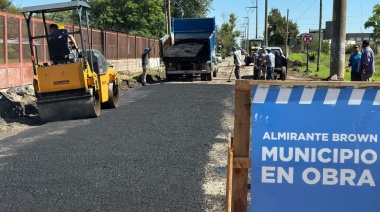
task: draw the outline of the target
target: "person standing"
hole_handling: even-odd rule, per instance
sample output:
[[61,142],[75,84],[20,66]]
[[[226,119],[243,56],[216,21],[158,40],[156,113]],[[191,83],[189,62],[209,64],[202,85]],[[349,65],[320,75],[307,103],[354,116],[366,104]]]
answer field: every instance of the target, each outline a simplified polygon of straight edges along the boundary
[[373,50],[370,48],[368,40],[363,40],[362,45],[363,49],[361,59],[361,67],[362,81],[372,81],[371,77],[375,71],[374,54]]
[[144,50],[144,51],[142,55],[142,66],[143,70],[142,74],[142,78],[141,83],[142,81],[142,86],[143,86],[147,85],[146,81],[147,71],[147,67],[149,63],[148,53],[150,52],[150,48],[146,47]]
[[361,53],[358,45],[354,45],[354,53],[350,55],[349,62],[348,66],[347,67],[347,72],[349,67],[351,67],[351,81],[362,81],[361,68],[361,59],[362,53]]
[[267,71],[265,59],[268,53],[267,51],[267,47],[265,46],[263,46],[260,55],[259,53],[258,62],[258,68],[259,72],[258,75],[258,79],[265,80],[266,78],[266,73]]
[[266,67],[266,79],[269,80],[274,80],[274,76],[275,60],[275,55],[270,51],[272,50],[268,48],[266,49],[267,53],[265,56],[264,60]]
[[241,78],[240,74],[241,58],[241,51],[239,50],[237,50],[236,46],[232,46],[231,49],[233,52],[234,63],[235,69],[234,71],[236,79],[240,79]]

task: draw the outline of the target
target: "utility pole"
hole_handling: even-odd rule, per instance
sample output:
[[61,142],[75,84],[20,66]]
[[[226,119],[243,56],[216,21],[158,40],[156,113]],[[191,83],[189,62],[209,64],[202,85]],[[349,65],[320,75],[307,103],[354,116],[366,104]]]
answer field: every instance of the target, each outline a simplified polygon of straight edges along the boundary
[[318,51],[317,66],[317,71],[316,69],[317,73],[320,69],[320,57],[322,45],[322,41],[323,39],[321,38],[322,24],[322,0],[320,0],[320,8],[319,25],[319,42]]
[[258,39],[258,0],[256,0],[256,32],[255,39]]
[[265,0],[265,32],[264,39],[265,41],[264,43],[267,47],[268,43],[268,0]]
[[168,3],[167,4],[168,10],[167,8],[168,14],[168,29],[170,35],[171,32],[171,15],[170,4],[170,0],[167,0]]
[[258,39],[258,0],[256,0],[256,6],[254,7],[247,7],[245,8],[249,10],[253,9],[256,9],[256,32],[255,39]]
[[249,17],[242,17],[247,20],[247,34],[246,39],[249,40]]
[[287,18],[286,33],[286,38],[285,45],[286,49],[285,53],[287,58],[289,54],[288,51],[288,41],[289,37],[288,39],[289,31],[289,18],[288,20],[289,16],[289,9],[287,9]]
[[347,0],[334,0],[333,7],[333,25],[334,27],[332,33],[331,53],[330,66],[330,77],[337,74],[338,78],[344,78],[345,55],[346,33],[346,18]]

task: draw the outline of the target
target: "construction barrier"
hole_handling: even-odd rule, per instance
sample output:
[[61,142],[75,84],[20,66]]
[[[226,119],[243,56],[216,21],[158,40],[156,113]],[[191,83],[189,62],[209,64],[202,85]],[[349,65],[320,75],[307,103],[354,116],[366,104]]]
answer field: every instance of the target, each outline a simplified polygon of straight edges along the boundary
[[[237,80],[235,86],[235,106],[234,137],[229,136],[229,146],[227,180],[227,211],[277,212],[282,211],[302,212],[307,211],[353,211],[376,212],[380,210],[380,173],[378,155],[380,151],[380,145],[378,141],[380,132],[380,83],[366,82],[293,82]],[[249,201],[248,199],[248,185],[251,185]]]

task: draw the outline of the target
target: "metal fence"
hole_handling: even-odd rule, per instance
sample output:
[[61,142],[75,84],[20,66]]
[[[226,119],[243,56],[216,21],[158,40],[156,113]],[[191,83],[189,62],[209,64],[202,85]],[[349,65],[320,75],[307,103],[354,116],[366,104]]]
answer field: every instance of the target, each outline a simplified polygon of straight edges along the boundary
[[[4,88],[12,86],[16,86],[32,82],[33,74],[31,67],[30,56],[30,51],[28,35],[26,23],[22,15],[0,12],[0,88]],[[91,28],[90,30],[84,29],[84,39],[90,38],[92,47],[102,52],[108,60],[127,60],[140,59],[145,47],[151,47],[150,57],[155,58],[159,57],[159,44],[157,39],[146,38],[139,36],[135,36],[122,33],[103,30]],[[34,43],[37,47],[37,52],[40,63],[44,62],[48,62],[49,58],[46,38],[38,42]],[[45,32],[42,19],[33,18],[31,25],[33,36],[44,35]],[[78,30],[78,26],[66,24],[63,26],[70,31]],[[79,36],[76,35],[77,42],[80,47]],[[47,21],[47,25],[53,23],[53,21]]]
[[[111,60],[128,59],[136,59],[140,58],[144,48],[148,46],[152,48],[151,57],[158,57],[159,53],[158,43],[157,39],[152,39],[115,32],[91,28],[88,32],[85,28],[83,31],[86,39],[88,33],[92,44],[92,48],[99,50],[104,54],[106,58]],[[29,40],[28,40],[26,24],[23,16],[19,15],[11,14],[0,12],[0,63],[18,63],[27,61],[29,62],[30,55]],[[44,29],[42,19],[34,18],[31,23],[33,36],[44,35]],[[48,60],[47,44],[45,39],[44,41],[44,45],[38,45],[38,51],[40,55],[44,60]],[[65,28],[71,31],[78,30],[78,26],[72,25],[65,25]],[[77,37],[76,35],[77,43],[80,44],[78,35]],[[47,21],[47,24],[54,23],[51,21]]]

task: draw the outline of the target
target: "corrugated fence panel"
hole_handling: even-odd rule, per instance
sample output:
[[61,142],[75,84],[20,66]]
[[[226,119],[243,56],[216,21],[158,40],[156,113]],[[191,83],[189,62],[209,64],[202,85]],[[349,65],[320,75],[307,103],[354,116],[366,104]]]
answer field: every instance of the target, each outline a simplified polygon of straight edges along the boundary
[[7,22],[8,28],[7,35],[8,41],[7,39],[8,51],[8,62],[11,63],[19,63],[20,61],[20,51],[19,32],[19,19],[14,17],[9,17],[7,18]]
[[136,38],[137,37],[133,36],[128,35],[128,59],[135,59],[136,57]]
[[128,35],[124,34],[119,34],[118,37],[118,46],[117,50],[118,48],[119,59],[127,59],[128,57],[128,48],[127,44],[128,46],[127,38],[128,40]]
[[[34,40],[34,44],[37,48],[37,54],[35,53],[37,56],[39,62],[45,61],[44,55],[44,51],[47,51],[44,49],[45,43],[45,39],[36,39],[38,40]],[[34,21],[34,36],[42,36],[44,35],[43,28],[43,23],[39,21]]]
[[0,17],[0,41],[1,43],[0,48],[0,63],[4,63],[5,62],[4,47],[4,17],[2,14]]
[[92,48],[95,49],[96,49],[104,54],[103,49],[102,40],[103,36],[102,35],[102,31],[94,29],[92,29]]
[[23,20],[22,25],[22,56],[23,62],[30,62],[30,57],[31,55],[29,41],[27,27],[25,20],[24,22]]
[[110,32],[106,32],[106,58],[109,59],[118,59],[117,56],[117,47],[118,49],[117,42],[117,33]]
[[143,38],[141,37],[136,36],[136,58],[141,58],[141,57],[143,50],[145,47]]

